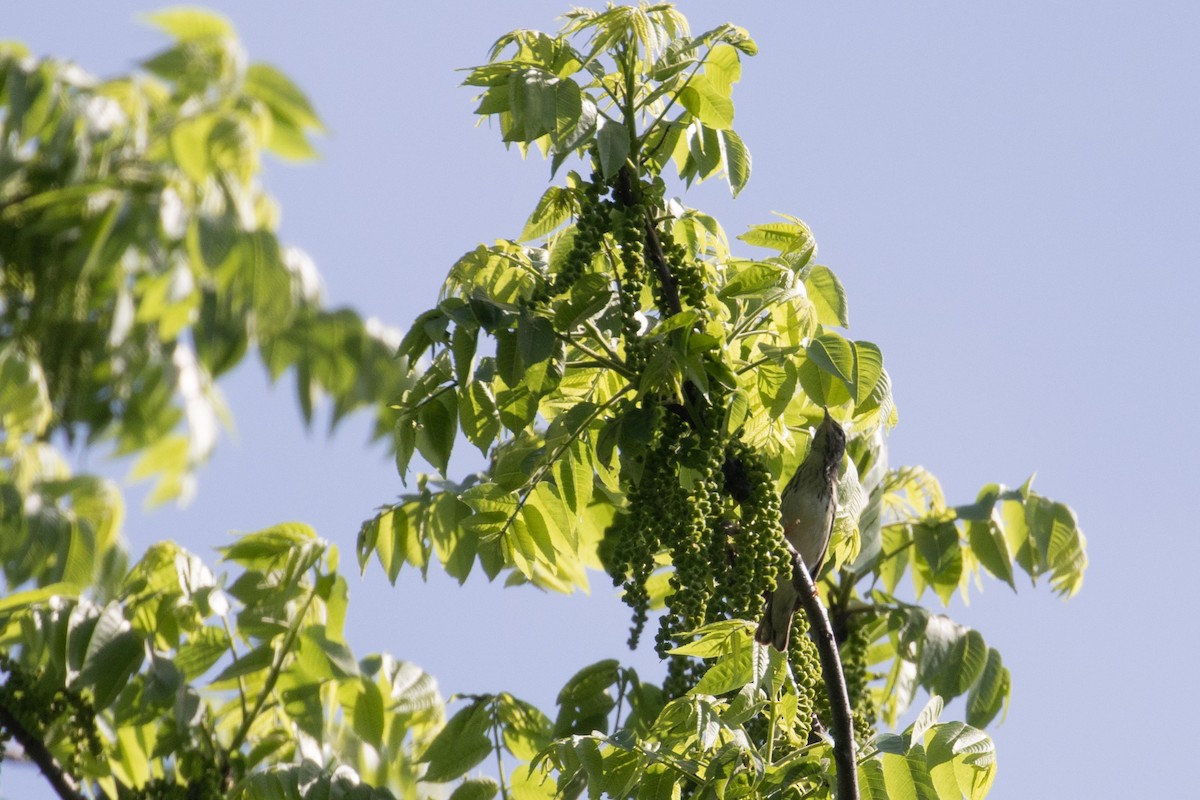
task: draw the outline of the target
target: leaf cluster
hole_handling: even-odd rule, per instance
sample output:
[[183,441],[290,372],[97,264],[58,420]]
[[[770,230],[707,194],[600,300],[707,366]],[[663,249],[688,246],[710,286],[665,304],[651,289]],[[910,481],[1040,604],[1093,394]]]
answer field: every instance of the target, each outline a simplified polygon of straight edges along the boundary
[[418,778],[413,750],[430,739],[442,718],[442,702],[434,679],[413,665],[379,654],[356,660],[342,636],[348,595],[345,579],[337,573],[337,551],[303,525],[294,522],[245,535],[223,550],[222,561],[233,573],[217,575],[197,557],[171,542],[156,543],[130,570],[112,599],[100,603],[66,583],[9,595],[0,606],[0,646],[22,670],[37,672],[41,684],[85,696],[100,721],[98,750],[75,755],[73,741],[58,728],[47,725],[38,732],[61,762],[76,764],[73,774],[113,797],[152,786],[211,785],[230,797],[262,797],[259,787],[286,782],[295,765],[315,763],[399,792]]
[[334,396],[333,420],[364,404],[379,407],[381,432],[391,428],[391,417],[382,401],[400,391],[400,371],[391,357],[395,341],[351,312],[322,310],[319,277],[307,255],[281,244],[273,233],[279,211],[257,181],[263,151],[300,160],[314,155],[308,138],[323,127],[303,93],[271,65],[247,62],[229,24],[216,15],[176,8],[147,18],[174,39],[173,46],[141,63],[143,71],[101,82],[70,63],[31,59],[19,45],[0,48],[0,340],[14,388],[5,391],[9,451],[20,438],[108,441],[117,455],[135,455],[134,476],[158,478],[152,502],[189,494],[195,467],[211,454],[225,411],[215,380],[238,364],[252,346],[261,348],[273,378],[288,369],[296,373],[302,411],[311,420],[314,398],[322,392]]

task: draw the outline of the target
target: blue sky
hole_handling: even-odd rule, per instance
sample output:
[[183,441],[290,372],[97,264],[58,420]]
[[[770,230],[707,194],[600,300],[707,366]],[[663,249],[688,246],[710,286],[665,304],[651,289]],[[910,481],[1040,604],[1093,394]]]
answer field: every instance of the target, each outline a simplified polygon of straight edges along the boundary
[[[1187,596],[1199,557],[1193,510],[1197,379],[1190,353],[1198,342],[1194,232],[1200,208],[1200,60],[1194,50],[1200,7],[1186,2],[1012,2],[1002,3],[752,4],[681,3],[697,31],[729,19],[750,29],[762,52],[744,65],[735,125],[753,153],[754,176],[737,202],[717,182],[688,192],[686,202],[715,214],[732,235],[780,210],[804,218],[816,232],[821,257],[848,286],[852,337],[879,343],[893,379],[901,420],[890,441],[893,464],[922,464],[940,476],[950,502],[969,502],[984,482],[1019,483],[1036,470],[1038,490],[1074,506],[1089,540],[1091,564],[1081,596],[1064,604],[1042,587],[989,585],[954,617],[981,630],[1014,673],[1008,720],[991,731],[999,747],[999,774],[992,798],[1183,796],[1193,787],[1185,769],[1164,767],[1190,735],[1196,623]],[[471,98],[454,69],[480,63],[494,38],[513,27],[552,29],[567,3],[523,0],[503,3],[213,3],[236,23],[252,59],[272,62],[306,89],[330,129],[317,163],[298,168],[270,162],[265,181],[283,207],[282,237],[310,252],[324,274],[329,300],[404,327],[433,300],[448,265],[478,242],[515,235],[546,184],[548,166],[503,150],[495,130],[474,127]],[[351,580],[350,638],[357,653],[385,650],[429,669],[446,693],[508,690],[549,710],[559,686],[580,666],[615,655],[652,677],[660,674],[652,653],[624,649],[628,614],[599,575],[592,595],[563,598],[471,580],[463,588],[441,575],[402,574],[395,588],[374,568]],[[239,428],[201,475],[199,497],[187,508],[140,513],[135,489],[127,531],[136,552],[157,538],[172,538],[208,557],[230,534],[298,518],[340,546],[349,572],[358,524],[403,489],[381,448],[366,448],[366,421],[350,420],[333,439],[304,431],[287,381],[270,390],[257,363],[249,363],[224,385]],[[0,38],[24,40],[36,53],[70,57],[100,76],[118,73],[163,45],[162,36],[133,19],[148,2],[41,2],[5,3]],[[30,771],[5,765],[0,782],[5,798],[49,796]],[[87,466],[112,470],[100,453]]]

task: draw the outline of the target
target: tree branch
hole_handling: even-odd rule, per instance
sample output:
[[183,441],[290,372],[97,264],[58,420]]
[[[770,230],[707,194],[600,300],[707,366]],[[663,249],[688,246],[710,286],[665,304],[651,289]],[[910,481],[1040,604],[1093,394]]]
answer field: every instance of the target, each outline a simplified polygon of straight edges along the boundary
[[837,766],[837,800],[858,800],[857,766],[851,708],[837,644],[828,616],[818,594],[807,567],[799,553],[789,545],[793,568],[792,584],[810,623],[811,635],[819,653],[824,681],[830,702],[832,735],[834,740],[834,759]]
[[67,774],[40,738],[24,726],[8,708],[0,704],[0,724],[20,745],[28,759],[37,765],[58,796],[64,800],[88,800],[79,790],[73,777]]

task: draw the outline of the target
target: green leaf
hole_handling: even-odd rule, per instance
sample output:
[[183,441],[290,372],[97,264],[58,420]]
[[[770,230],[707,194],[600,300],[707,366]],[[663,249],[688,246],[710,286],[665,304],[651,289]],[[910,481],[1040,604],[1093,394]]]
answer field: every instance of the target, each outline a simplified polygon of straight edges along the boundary
[[460,526],[472,511],[469,506],[450,493],[440,493],[435,499],[430,517],[429,534],[436,554],[450,576],[456,578],[461,585],[468,576],[473,566],[477,550],[478,536],[473,529]]
[[937,681],[937,693],[946,698],[953,698],[963,694],[976,683],[983,671],[989,650],[981,634],[975,630],[968,630],[954,644],[949,654],[942,665],[941,673]]
[[473,380],[464,391],[460,391],[458,407],[460,424],[466,438],[486,456],[500,431],[501,425],[495,401],[489,385]]
[[[556,332],[550,320],[540,316],[527,315],[522,317],[516,331],[516,338],[520,354],[519,366],[526,371],[555,355],[557,342]],[[511,382],[502,371],[501,375],[509,385],[515,385],[529,376],[520,374],[513,374]]]
[[921,745],[924,739],[925,733],[937,723],[944,708],[943,698],[933,695],[917,717],[908,733],[910,743],[910,747]]
[[[858,778],[860,793],[860,800],[889,800],[889,790],[887,786],[881,758],[872,758],[860,762],[858,766]],[[890,795],[899,799],[901,795]]]
[[738,239],[750,245],[775,250],[792,264],[794,269],[802,268],[816,253],[815,240],[807,224],[798,218],[783,214],[778,214],[787,221],[753,226]]
[[175,124],[170,133],[171,153],[179,167],[192,182],[202,184],[207,180],[213,168],[209,153],[209,141],[216,119],[210,115],[203,115],[184,119]]
[[555,142],[572,142],[576,137],[576,132],[584,111],[584,106],[582,93],[577,83],[569,78],[562,78],[554,86],[554,102],[555,124],[551,131]]
[[739,391],[735,391],[729,398],[725,409],[724,409],[722,429],[726,436],[731,439],[745,424],[750,414],[750,403],[746,395]]
[[737,49],[728,44],[717,44],[712,47],[705,61],[704,74],[707,80],[714,86],[727,93],[731,90],[732,84],[739,82],[741,78],[741,64]]
[[270,125],[270,134],[266,142],[266,148],[282,159],[293,162],[301,162],[313,160],[319,155],[302,129],[287,119],[278,118]]
[[97,620],[90,637],[78,679],[78,684],[91,688],[95,709],[100,710],[108,708],[127,685],[131,677],[138,672],[144,659],[145,647],[142,639],[134,630],[124,615],[124,610],[118,602],[107,605]]
[[323,126],[306,95],[287,77],[270,65],[263,63],[253,63],[246,70],[244,81],[244,91],[251,96],[263,102],[277,119],[292,123],[301,130],[308,129],[319,131],[323,130]]
[[355,733],[366,742],[377,749],[381,747],[387,721],[385,714],[384,698],[377,684],[367,677],[361,677],[349,685],[355,686],[354,702],[351,708],[352,724]]
[[853,395],[856,402],[856,408],[861,408],[866,402],[870,400],[883,374],[883,356],[878,346],[868,341],[853,341],[854,359]]
[[837,325],[845,328],[849,326],[847,296],[843,285],[831,269],[823,265],[814,265],[805,273],[803,281],[809,297],[816,309],[819,322],[823,325]]
[[205,625],[189,635],[187,641],[179,647],[173,659],[175,665],[187,680],[193,681],[212,667],[225,655],[229,652],[229,637],[223,629]]
[[420,758],[427,766],[423,777],[425,781],[439,783],[456,779],[480,763],[492,750],[492,743],[488,735],[491,721],[488,703],[478,700],[456,712],[424,751]]
[[577,440],[569,445],[552,467],[553,476],[563,502],[573,514],[578,515],[584,511],[591,501],[593,493],[594,473],[590,450],[583,441]]
[[578,201],[574,192],[564,187],[551,186],[543,194],[535,208],[528,218],[517,241],[525,242],[543,238],[559,228],[578,212]]
[[750,635],[743,620],[728,620],[705,625],[693,632],[698,637],[694,640],[674,647],[669,652],[675,655],[683,655],[709,659],[733,654],[750,645]]
[[613,178],[625,163],[630,151],[630,141],[629,132],[623,124],[605,119],[600,127],[597,139],[597,145],[602,174],[607,178]]
[[636,800],[681,800],[681,789],[676,774],[667,768],[651,768],[646,770],[638,786]]
[[608,305],[612,294],[609,280],[604,276],[593,272],[584,275],[573,285],[569,299],[557,304],[554,323],[559,330],[567,331],[572,330],[586,321],[593,318]]
[[496,406],[503,426],[514,433],[519,433],[525,430],[533,421],[537,414],[538,400],[530,391],[526,385],[521,384],[514,388],[501,390],[496,393]]
[[499,792],[499,783],[490,777],[466,778],[450,795],[448,800],[490,800]]
[[988,648],[985,665],[975,685],[971,687],[967,700],[967,723],[981,729],[991,723],[1007,702],[1010,690],[1010,677],[1009,670],[1003,666],[1000,653],[993,648]]
[[1008,544],[997,520],[993,518],[985,520],[968,520],[965,525],[969,544],[972,551],[982,565],[992,574],[1005,582],[1015,591],[1015,586],[1012,565],[1012,558],[1008,550]]
[[958,722],[951,722],[935,726],[926,737],[926,760],[930,776],[940,798],[966,798],[970,800],[982,800],[987,794],[994,779],[996,762],[994,745],[989,737],[981,731]]
[[0,597],[0,620],[6,620],[15,612],[21,611],[38,605],[57,597],[67,599],[77,598],[82,586],[61,582]]
[[697,684],[689,693],[717,696],[740,690],[744,686],[755,682],[754,657],[756,648],[751,645],[738,648],[734,653],[721,659],[706,671]]
[[825,333],[812,339],[806,348],[807,359],[801,364],[798,374],[801,385],[814,403],[827,406],[839,405],[847,399],[853,398],[855,390],[855,353],[853,344],[835,333]]
[[534,706],[519,700],[506,693],[502,693],[497,697],[496,716],[501,728],[502,737],[506,748],[519,759],[526,761],[533,759],[551,743],[552,727],[548,718]]
[[727,271],[728,278],[718,294],[722,298],[745,297],[772,297],[779,289],[786,288],[789,277],[788,273],[777,264],[764,262],[734,262]]
[[678,95],[679,102],[698,120],[704,125],[714,130],[729,130],[732,126],[734,115],[734,108],[727,89],[723,89],[704,77],[695,77]]
[[570,678],[560,691],[555,702],[561,706],[579,706],[587,704],[593,696],[605,690],[618,680],[620,669],[619,662],[614,659],[606,659],[583,668]]
[[751,158],[748,150],[740,137],[732,130],[722,130],[720,136],[722,159],[725,165],[727,180],[730,187],[732,196],[736,197],[748,182],[751,171]]
[[253,674],[257,672],[266,672],[271,666],[275,657],[274,647],[269,642],[258,646],[243,654],[235,661],[231,663],[211,681],[214,687],[227,683],[231,684],[235,679]]
[[177,7],[144,15],[143,19],[181,41],[195,41],[215,37],[235,37],[235,31],[227,19],[217,14],[195,8]]
[[418,413],[418,425],[416,431],[416,447],[429,463],[443,475],[446,475],[450,456],[457,432],[458,411],[455,392],[445,391],[433,397],[422,405]]
[[9,436],[18,438],[25,433],[37,435],[42,433],[51,420],[53,411],[46,382],[46,377],[39,362],[29,358],[14,345],[7,345],[0,349],[0,424]]
[[690,127],[690,133],[687,139],[687,163],[681,174],[689,183],[695,179],[703,180],[715,173],[722,165],[722,154],[718,131],[695,121]]
[[957,528],[952,522],[924,521],[912,526],[915,544],[913,564],[922,580],[932,586],[944,603],[948,603],[959,584],[963,569],[963,558]]

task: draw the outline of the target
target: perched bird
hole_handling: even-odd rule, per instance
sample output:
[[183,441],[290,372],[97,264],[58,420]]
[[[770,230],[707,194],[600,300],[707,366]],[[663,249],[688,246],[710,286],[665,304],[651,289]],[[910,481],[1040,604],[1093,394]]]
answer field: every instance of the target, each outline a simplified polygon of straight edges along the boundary
[[[816,431],[807,455],[797,469],[780,496],[780,506],[784,535],[793,548],[798,551],[814,580],[824,560],[831,536],[837,501],[837,475],[846,444],[845,431],[825,410],[824,419]],[[773,645],[780,651],[787,650],[793,616],[799,607],[798,597],[790,576],[781,576],[775,589],[767,598],[767,607],[755,637],[758,642]]]

